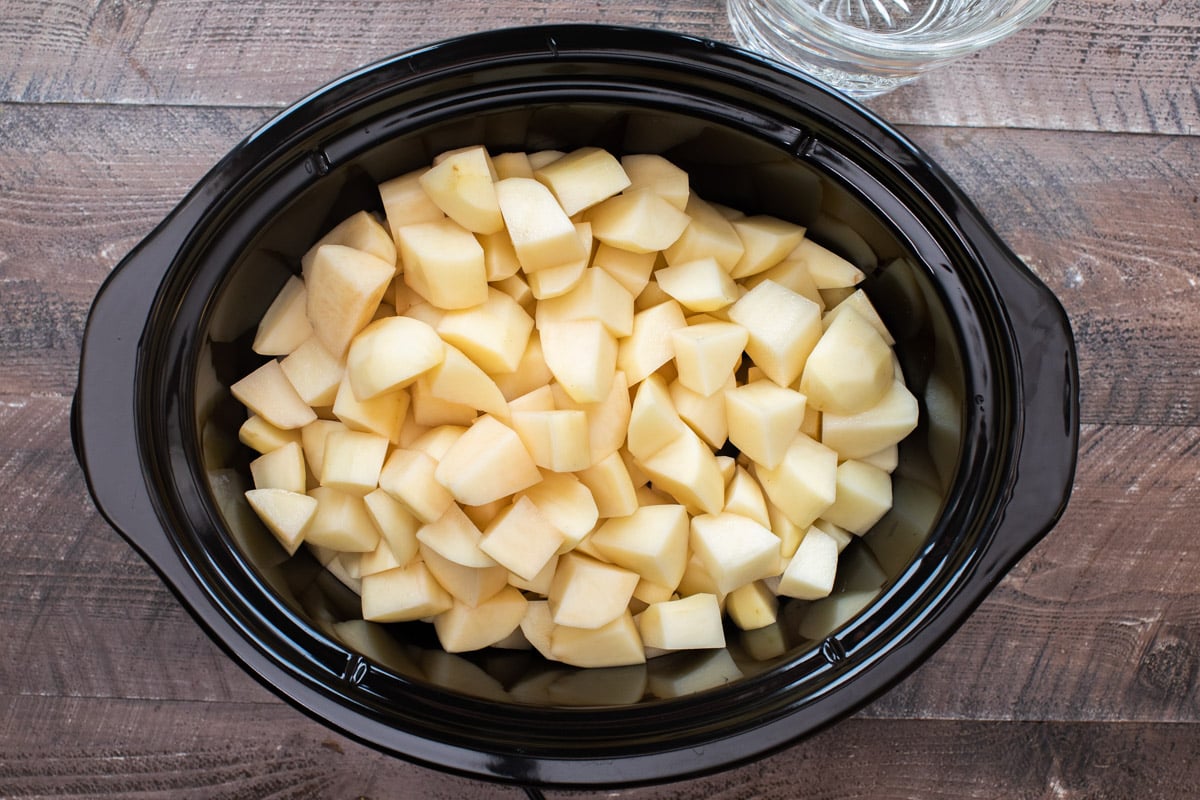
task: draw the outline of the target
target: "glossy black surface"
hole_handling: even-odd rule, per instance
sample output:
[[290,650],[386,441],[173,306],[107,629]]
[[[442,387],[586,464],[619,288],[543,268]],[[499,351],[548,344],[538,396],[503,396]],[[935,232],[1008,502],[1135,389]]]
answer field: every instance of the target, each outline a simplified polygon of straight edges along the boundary
[[[561,26],[495,32],[430,46],[349,75],[286,111],[233,150],[114,272],[96,299],[85,336],[72,436],[98,508],[156,569],[217,642],[264,683],[316,718],[378,748],[436,767],[486,778],[544,785],[619,785],[676,778],[723,768],[762,755],[848,714],[907,674],[953,631],[1020,556],[1049,530],[1066,506],[1078,444],[1076,368],[1070,331],[1059,303],[996,237],[958,189],[912,145],[858,107],[799,76],[729,47],[667,33],[592,26]],[[243,415],[225,388],[259,362],[247,344],[260,315],[313,240],[354,210],[378,207],[376,183],[422,165],[443,149],[483,142],[495,152],[600,145],[618,152],[660,152],[691,172],[694,189],[709,200],[792,219],[869,272],[866,287],[894,333],[908,384],[922,403],[922,427],[904,444],[892,512],[846,554],[834,600],[786,604],[777,631],[731,636],[728,650],[657,658],[644,667],[583,671],[548,664],[525,653],[487,652],[467,659],[442,653],[419,626],[380,626],[357,621],[356,599],[303,553],[288,559],[244,504],[248,455],[235,436]],[[839,603],[865,608],[848,621]]]

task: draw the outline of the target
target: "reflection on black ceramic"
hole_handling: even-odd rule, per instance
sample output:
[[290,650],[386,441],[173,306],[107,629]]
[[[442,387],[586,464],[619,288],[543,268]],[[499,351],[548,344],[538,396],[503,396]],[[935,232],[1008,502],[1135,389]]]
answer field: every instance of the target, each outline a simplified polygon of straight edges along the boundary
[[[660,32],[569,26],[496,32],[434,45],[350,75],[285,112],[231,152],[113,274],[95,302],[85,338],[73,425],[74,442],[98,508],[155,567],[206,630],[254,675],[309,714],[375,747],[431,766],[485,778],[545,785],[619,785],[677,778],[731,766],[784,745],[856,709],[903,677],[943,641],[1026,550],[1046,534],[1066,506],[1078,442],[1075,357],[1069,327],[1058,302],[997,239],[959,190],[916,149],[866,112],[805,79],[725,46]],[[225,388],[259,362],[248,346],[259,316],[317,235],[357,209],[379,207],[376,183],[427,163],[441,150],[482,142],[495,152],[600,145],[617,152],[659,152],[690,172],[696,191],[710,200],[795,221],[869,273],[864,286],[893,332],[908,384],[921,401],[922,425],[902,446],[893,511],[844,554],[834,595],[816,603],[787,602],[776,626],[731,636],[727,650],[669,655],[635,668],[578,670],[544,662],[533,653],[492,650],[464,657],[442,653],[425,625],[385,626],[361,621],[356,597],[303,551],[289,559],[244,503],[249,455],[235,436],[244,413]]]

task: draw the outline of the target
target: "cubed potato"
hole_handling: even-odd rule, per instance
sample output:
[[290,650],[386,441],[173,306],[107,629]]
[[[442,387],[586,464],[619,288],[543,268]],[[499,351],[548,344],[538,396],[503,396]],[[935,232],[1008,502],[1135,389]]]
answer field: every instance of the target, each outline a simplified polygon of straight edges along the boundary
[[281,360],[280,367],[303,401],[312,407],[331,406],[335,400],[338,387],[345,370],[345,361],[332,355],[316,336],[311,336]]
[[899,463],[899,449],[898,444],[894,444],[858,460],[890,473],[894,472],[897,468]]
[[420,620],[440,614],[452,607],[454,598],[433,578],[424,562],[416,561],[409,565],[366,576],[362,580],[362,613],[365,620],[384,623]]
[[760,580],[742,586],[730,593],[726,599],[726,610],[735,625],[743,631],[757,630],[773,624],[777,620],[778,602],[776,597]]
[[381,488],[368,493],[363,499],[368,515],[379,531],[383,540],[390,549],[399,566],[404,566],[411,562],[418,552],[418,542],[416,535],[421,523],[408,509],[385,490]]
[[805,414],[800,426],[800,432],[818,441],[822,440],[822,415],[820,411],[810,406],[809,407],[806,401]]
[[418,541],[447,559],[464,566],[479,568],[496,566],[496,562],[479,548],[483,534],[466,515],[458,504],[451,504],[438,519],[421,527],[417,532]]
[[377,395],[367,400],[359,400],[350,383],[349,373],[344,374],[332,407],[332,414],[349,428],[376,433],[393,442],[398,441],[400,430],[410,405],[411,399],[407,389],[398,389]]
[[810,300],[824,310],[824,301],[819,290],[808,272],[806,262],[788,257],[771,268],[739,281],[741,286],[748,290],[765,280],[770,280]]
[[690,390],[708,397],[723,389],[740,364],[749,336],[745,328],[734,323],[714,321],[689,325],[671,332],[672,346],[679,381]]
[[886,471],[861,461],[847,460],[838,466],[835,502],[821,514],[824,519],[855,534],[862,535],[875,525],[892,506],[893,501],[891,475]]
[[549,188],[532,178],[513,177],[500,180],[494,186],[505,224],[523,270],[528,273],[585,259],[588,253],[567,213],[563,210]]
[[607,519],[588,537],[591,543],[608,561],[637,573],[642,578],[673,591],[682,578],[689,555],[689,518],[685,508],[677,503],[639,507],[629,516]]
[[780,538],[780,554],[782,558],[789,559],[793,555],[805,533],[807,528],[798,526],[777,506],[768,499],[766,503],[769,522],[769,528]]
[[419,182],[426,169],[422,168],[383,182],[378,187],[393,242],[396,238],[398,229],[404,225],[434,221],[444,218],[445,214],[429,196]]
[[550,411],[556,409],[555,394],[550,384],[546,383],[522,395],[513,398],[509,403],[510,413],[540,411]]
[[254,352],[267,356],[282,356],[290,353],[312,336],[313,329],[307,315],[307,292],[305,284],[299,277],[291,276],[285,282],[258,324],[252,346]]
[[425,453],[435,461],[440,461],[452,445],[468,430],[468,426],[462,425],[441,425],[426,429],[408,444],[406,448]]
[[300,429],[300,439],[308,469],[314,480],[314,485],[321,472],[323,465],[324,448],[326,439],[330,433],[342,430],[350,430],[345,424],[337,420],[318,419]]
[[431,523],[442,517],[454,500],[449,491],[434,477],[438,462],[426,453],[418,450],[396,448],[389,454],[379,475],[379,487],[422,523]]
[[347,493],[363,496],[377,488],[380,474],[389,446],[388,439],[373,433],[349,430],[332,432],[326,438],[320,478],[321,484]]
[[755,215],[737,219],[730,222],[744,245],[744,253],[729,273],[733,278],[739,279],[759,273],[778,264],[796,248],[804,238],[806,228],[768,215]]
[[[670,383],[668,388],[671,398],[679,417],[713,449],[720,449],[726,441],[728,436],[727,414],[724,393],[719,391],[707,396],[695,392],[682,384],[681,380],[677,378]],[[729,389],[736,385],[735,376],[731,371],[726,380],[726,385]]]
[[424,323],[432,328],[436,329],[447,312],[445,309],[438,308],[423,298],[414,295],[417,301],[411,304],[402,315]]
[[690,179],[688,173],[660,155],[654,154],[628,154],[621,157],[620,162],[630,182],[630,188],[636,189],[647,188],[652,190],[672,205],[681,210],[686,210],[688,200],[690,196]]
[[769,500],[773,503],[796,525],[802,528],[812,524],[834,501],[836,496],[837,452],[801,433],[797,433],[789,445],[780,464],[775,468],[756,467],[755,475]]
[[381,572],[403,566],[395,556],[387,542],[381,538],[375,549],[369,553],[361,554],[359,560],[359,571],[360,577]]
[[605,625],[592,629],[555,625],[551,631],[550,652],[553,659],[572,666],[594,668],[628,666],[645,662],[645,653],[635,624],[628,610]]
[[689,223],[688,215],[671,204],[651,189],[645,188],[630,191],[610,198],[592,208],[587,215],[592,225],[594,235],[599,241],[634,252],[651,252],[663,250],[669,247],[677,240]]
[[686,309],[696,312],[708,312],[726,308],[739,298],[738,288],[733,279],[712,256],[680,263],[657,270],[654,275],[659,286]]
[[346,218],[318,240],[301,258],[302,276],[307,282],[317,250],[324,245],[331,244],[346,246],[369,254],[393,266],[396,265],[397,255],[393,240],[387,229],[368,211],[359,211]]
[[317,509],[305,533],[305,541],[315,545],[326,547],[343,552],[371,552],[378,544],[380,535],[366,510],[362,497],[327,487],[318,486],[309,491],[309,496],[317,500]]
[[290,443],[264,454],[250,462],[251,478],[256,489],[281,489],[296,493],[304,493],[307,489],[307,473],[302,446],[297,442]]
[[546,149],[527,153],[527,157],[532,170],[537,170],[542,168],[565,155],[564,151],[552,149]]
[[825,314],[822,319],[823,326],[827,329],[840,314],[848,310],[853,310],[873,327],[889,347],[894,345],[895,341],[889,330],[869,298],[862,289],[857,289],[844,300]]
[[419,183],[429,197],[446,215],[468,231],[481,234],[489,234],[501,231],[504,226],[494,186],[495,176],[489,155],[483,147],[471,147],[448,155],[418,177]]
[[317,500],[301,492],[295,492],[284,489],[269,488],[248,490],[245,494],[248,503],[269,530],[290,555],[294,554],[302,542],[307,528],[316,512]]
[[533,318],[510,296],[494,288],[488,288],[486,301],[474,308],[451,311],[445,314],[436,327],[438,334],[448,343],[458,348],[480,367],[492,375],[514,371],[518,368],[529,344],[534,324]]
[[501,230],[491,234],[477,234],[476,237],[484,251],[484,260],[486,277],[489,284],[505,280],[517,275],[520,270],[520,263],[510,238],[506,230]]
[[581,241],[585,256],[577,260],[533,271],[525,271],[524,277],[534,298],[539,301],[555,298],[572,290],[583,277],[589,265],[589,256],[593,247],[592,225],[587,221],[574,223],[574,228]]
[[727,593],[720,591],[715,580],[696,553],[692,552],[685,569],[684,574],[676,590],[678,596],[685,597],[700,593],[711,593],[717,596],[723,610]]
[[585,469],[577,472],[577,477],[591,492],[597,508],[599,518],[623,517],[634,513],[638,505],[634,486],[624,461],[619,452],[615,451]]
[[580,278],[573,288],[561,295],[543,300],[537,304],[535,323],[542,330],[547,323],[555,321],[599,320],[614,337],[628,336],[633,329],[634,298],[618,281],[602,269],[592,267],[584,270]]
[[499,564],[527,581],[533,580],[557,553],[564,540],[564,535],[541,510],[538,506],[526,497],[520,495],[513,503],[504,507],[485,529],[480,548]]
[[251,412],[277,428],[285,430],[300,428],[316,419],[316,414],[300,397],[283,372],[278,361],[273,359],[266,362],[230,386],[231,394]]
[[301,441],[301,434],[299,429],[285,430],[278,428],[257,415],[251,414],[239,428],[238,437],[240,442],[260,453],[269,452],[293,441],[297,442]]
[[675,356],[672,338],[672,332],[687,328],[687,323],[681,307],[673,298],[635,313],[631,335],[620,340],[616,366],[623,371],[629,384],[634,386]]
[[408,316],[394,316],[374,321],[354,337],[347,357],[346,372],[355,396],[360,401],[368,400],[381,394],[405,387],[419,376],[441,363],[445,355],[445,347],[437,332],[428,324]]
[[899,442],[916,428],[920,416],[916,399],[900,381],[894,381],[882,399],[872,408],[853,414],[839,414],[828,412],[822,414],[821,429],[822,443],[835,450],[842,459],[861,459]]
[[879,402],[894,380],[891,349],[870,323],[851,308],[837,314],[836,319],[828,326],[808,357],[798,386],[816,409],[842,414],[851,414],[866,410]]
[[827,520],[819,518],[814,522],[812,527],[817,528],[829,536],[835,541],[839,554],[854,540],[855,534],[848,530]]
[[506,419],[509,413],[508,403],[493,379],[456,347],[446,344],[444,348],[444,358],[425,374],[430,394],[439,399],[464,405]]
[[322,245],[316,250],[307,279],[307,313],[315,334],[333,356],[339,358],[345,354],[353,337],[370,322],[395,272],[393,265],[367,253],[342,245]]
[[514,430],[490,415],[482,415],[450,446],[435,471],[436,480],[447,488],[458,502],[469,505],[481,505],[523,490],[539,482],[542,476],[528,451]]
[[511,424],[535,462],[539,467],[557,472],[572,472],[585,469],[591,464],[587,416],[582,410],[555,410],[519,411],[512,414]]
[[513,572],[508,572],[508,583],[519,589],[541,597],[547,596],[557,567],[559,556],[556,554],[551,557],[543,568],[531,579],[527,580]]
[[635,589],[633,596],[635,600],[639,600],[647,606],[658,602],[662,602],[673,599],[674,595],[674,588],[653,583],[642,578]]
[[594,403],[577,403],[560,384],[553,382],[550,386],[556,408],[579,410],[586,413],[590,454],[590,463],[597,463],[620,448],[625,443],[631,415],[631,403],[629,389],[623,372],[618,370],[614,373],[610,390],[605,400]]
[[591,262],[593,267],[604,270],[626,289],[634,298],[638,298],[649,281],[657,258],[658,252],[635,253],[601,242],[597,246]]
[[716,207],[692,193],[689,197],[684,210],[690,222],[677,240],[663,252],[668,264],[674,265],[706,257],[713,257],[727,271],[731,271],[741,258],[745,248],[740,238],[730,222]]
[[836,541],[816,527],[810,527],[789,562],[780,580],[778,590],[781,595],[807,600],[816,600],[829,595],[832,590],[836,574],[838,551]]
[[720,593],[725,595],[744,585],[778,573],[780,564],[779,540],[771,531],[749,518],[723,512],[693,516],[691,523],[690,543],[693,551],[711,577]]
[[514,399],[528,394],[549,384],[553,379],[553,375],[546,364],[541,345],[540,334],[534,330],[528,337],[526,346],[515,369],[510,372],[497,372],[491,373],[496,385],[510,402],[510,408]]
[[652,604],[635,620],[644,646],[670,650],[725,648],[725,641],[721,609],[716,595],[709,593],[700,593],[683,598]]
[[551,660],[551,640],[553,631],[555,627],[549,605],[547,600],[529,600],[519,625],[520,629],[529,643],[546,659]]
[[401,226],[397,231],[397,242],[405,281],[408,285],[435,306],[445,309],[462,309],[478,305],[487,300],[488,288],[483,249],[472,233],[451,218]]
[[630,185],[630,180],[619,161],[608,151],[597,147],[584,147],[575,150],[534,171],[534,177],[549,187],[565,213],[572,216],[617,194]]
[[639,461],[648,459],[684,433],[688,429],[678,415],[666,383],[660,375],[652,374],[638,385],[632,403],[627,435],[627,447],[630,454]]
[[467,427],[478,415],[478,410],[472,406],[436,397],[432,394],[427,376],[421,376],[408,390],[411,396],[410,415],[416,423],[429,428],[444,426],[452,426]]
[[791,259],[802,261],[807,268],[809,274],[818,289],[838,289],[854,287],[864,279],[864,273],[848,261],[830,250],[809,239],[805,239],[787,256]]
[[729,389],[724,392],[729,441],[743,453],[756,463],[771,470],[782,462],[792,438],[798,430],[803,419],[806,402],[805,395],[779,385],[770,380],[762,379]]
[[600,628],[627,613],[628,605],[639,579],[638,573],[610,564],[603,563],[587,556],[572,552],[560,556],[548,598],[553,619],[556,625],[587,629]]
[[653,455],[640,461],[640,465],[649,477],[654,487],[671,495],[678,502],[696,511],[712,514],[722,511],[724,503],[724,481],[714,453],[690,428]]
[[600,321],[592,320],[575,320],[547,323],[540,331],[541,346],[546,364],[556,380],[574,401],[580,403],[593,403],[603,401],[611,390],[614,372],[618,369],[618,342]]
[[774,532],[764,495],[756,479],[744,467],[736,466],[734,477],[727,484],[724,511],[728,513],[734,513],[751,519]]
[[806,360],[822,334],[819,306],[806,298],[772,281],[762,282],[745,294],[728,309],[729,319],[739,324],[749,332],[746,352],[757,366],[770,378],[781,386],[790,386],[802,373]]
[[493,645],[517,629],[524,614],[527,600],[516,588],[505,587],[496,594],[474,607],[456,601],[451,608],[437,615],[433,622],[440,643],[445,652],[454,653],[474,651]]
[[572,474],[545,472],[542,476],[542,480],[524,491],[524,496],[536,505],[539,509],[564,535],[564,541],[559,550],[564,552],[574,547],[595,527],[598,520],[598,509],[589,489]]
[[424,561],[436,581],[457,601],[470,606],[476,606],[499,592],[507,585],[508,572],[502,566],[476,567],[466,566],[446,558],[422,542],[419,550],[418,561]]
[[496,154],[492,158],[493,166],[496,172],[496,179],[500,180],[511,177],[533,178],[533,171],[528,154],[522,151],[514,151]]

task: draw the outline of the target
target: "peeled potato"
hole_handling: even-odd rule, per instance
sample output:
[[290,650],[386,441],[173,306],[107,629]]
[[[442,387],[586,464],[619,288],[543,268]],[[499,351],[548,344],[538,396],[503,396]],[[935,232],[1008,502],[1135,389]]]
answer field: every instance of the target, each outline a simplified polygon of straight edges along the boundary
[[[253,349],[268,360],[230,388],[249,411],[238,437],[254,452],[247,502],[289,555],[305,545],[361,599],[364,620],[429,622],[447,653],[497,646],[535,649],[546,658],[582,667],[630,666],[667,651],[725,648],[723,614],[747,635],[747,652],[780,653],[779,596],[818,601],[832,592],[841,551],[889,511],[900,442],[918,423],[918,407],[893,354],[894,340],[864,291],[859,267],[807,238],[802,224],[709,203],[692,191],[687,174],[658,154],[615,156],[599,148],[498,154],[477,145],[443,152],[428,166],[379,185],[387,223],[364,211],[347,218],[310,248],[259,324]],[[730,661],[717,659],[699,682],[737,677]],[[667,697],[692,683],[662,679],[655,691]]]

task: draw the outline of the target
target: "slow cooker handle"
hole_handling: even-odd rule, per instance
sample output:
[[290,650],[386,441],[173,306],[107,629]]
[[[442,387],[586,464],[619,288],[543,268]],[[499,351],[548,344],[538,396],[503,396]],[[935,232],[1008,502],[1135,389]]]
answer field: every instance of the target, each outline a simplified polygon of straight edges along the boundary
[[93,501],[102,516],[172,585],[175,569],[180,564],[153,503],[140,451],[137,418],[137,366],[143,333],[163,279],[181,248],[190,223],[176,215],[159,226],[117,265],[100,288],[90,310],[83,340],[78,383],[72,402],[70,427],[73,447]]
[[977,574],[988,588],[998,582],[1024,555],[1047,534],[1064,513],[1072,489],[1078,451],[1079,421],[1079,388],[1077,356],[1069,318],[1057,297],[1008,247],[989,235],[980,240],[993,243],[993,253],[983,252],[1004,303],[1015,348],[1015,398],[1020,428],[1012,438],[1016,450],[998,527]]

